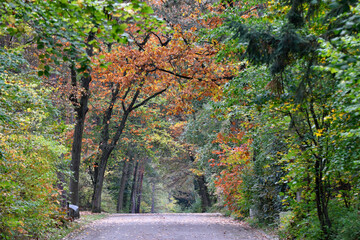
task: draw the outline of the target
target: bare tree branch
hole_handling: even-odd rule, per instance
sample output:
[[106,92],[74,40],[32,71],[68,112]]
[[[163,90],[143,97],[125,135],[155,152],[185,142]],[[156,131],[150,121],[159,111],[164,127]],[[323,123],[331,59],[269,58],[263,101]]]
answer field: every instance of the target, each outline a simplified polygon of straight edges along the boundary
[[166,91],[168,88],[167,86],[166,88],[158,92],[157,92],[151,96],[147,98],[140,103],[136,105],[132,108],[132,110],[136,110],[135,109],[142,106],[152,99]]

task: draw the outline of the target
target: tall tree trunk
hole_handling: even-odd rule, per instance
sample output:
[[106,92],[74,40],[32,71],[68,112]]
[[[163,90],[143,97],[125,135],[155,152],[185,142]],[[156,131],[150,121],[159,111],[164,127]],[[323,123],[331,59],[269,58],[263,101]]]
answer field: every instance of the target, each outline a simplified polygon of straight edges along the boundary
[[78,190],[79,174],[79,170],[81,155],[82,136],[84,125],[84,120],[83,120],[85,116],[79,113],[76,117],[76,123],[75,127],[73,143],[72,147],[71,156],[72,156],[71,161],[70,169],[73,174],[70,180],[69,188],[70,192],[70,202],[75,205],[79,205],[79,194]]
[[119,213],[123,210],[124,198],[124,194],[125,188],[127,181],[127,174],[129,166],[129,162],[125,160],[122,172],[122,176],[120,182],[120,186],[118,198],[117,205],[117,212]]
[[155,213],[155,188],[156,184],[155,186],[155,181],[152,181],[152,200],[151,209],[151,213]]
[[[327,162],[326,152],[322,146],[320,137],[318,141],[313,140],[318,149],[318,154],[314,154],[315,160],[315,167],[314,165],[315,173],[315,198],[318,216],[320,223],[321,228],[324,234],[326,240],[330,239],[331,221],[328,214],[328,202],[330,195],[328,192],[326,180],[324,180],[324,173]],[[324,129],[322,125],[321,127],[321,122],[317,118],[314,107],[314,98],[309,103],[309,108],[316,130]]]
[[108,160],[120,137],[125,127],[126,120],[130,113],[130,111],[125,111],[121,121],[118,128],[115,138],[109,144],[109,127],[111,116],[112,118],[113,107],[117,99],[119,90],[119,84],[116,84],[112,92],[112,97],[109,106],[104,115],[103,122],[104,127],[101,133],[101,142],[99,147],[100,149],[100,155],[97,160],[95,165],[97,165],[98,169],[96,176],[94,176],[95,181],[92,202],[92,212],[97,213],[101,212],[101,197],[104,178],[106,168]]
[[[111,140],[109,136],[109,131],[110,121],[112,117],[113,109],[114,105],[118,98],[119,88],[119,84],[115,84],[115,87],[112,91],[112,97],[108,108],[105,112],[103,120],[103,129],[101,134],[100,151],[100,157],[97,159],[100,161],[98,175],[96,179],[95,187],[93,195],[92,212],[96,213],[101,211],[101,196],[104,177],[105,172],[108,159],[111,153],[117,144],[122,134],[126,124],[128,117],[132,111],[144,105],[149,101],[167,90],[167,88],[155,93],[149,97],[137,104],[135,104],[140,94],[141,89],[145,82],[144,79],[138,87],[137,87],[131,101],[127,109],[124,104],[122,105],[123,109],[123,115],[119,124],[118,124],[116,132]],[[131,87],[129,87],[125,94],[121,99],[125,100],[131,90]]]
[[[82,141],[86,115],[88,111],[89,89],[90,83],[92,79],[91,76],[91,70],[89,66],[87,75],[82,76],[80,81],[81,93],[80,101],[77,99],[76,94],[71,94],[69,97],[74,107],[76,113],[75,126],[71,155],[71,160],[70,169],[73,174],[70,180],[69,188],[70,192],[70,202],[75,205],[79,205],[79,171],[81,159]],[[77,75],[74,63],[71,67],[71,84],[73,87],[77,87]],[[88,45],[86,51],[88,56],[91,57],[93,56],[93,47],[90,45]],[[90,32],[86,42],[89,42],[95,39],[95,33]]]
[[100,163],[98,166],[98,173],[96,177],[95,178],[95,187],[93,196],[92,207],[92,212],[95,213],[100,213],[101,211],[101,196],[104,178],[107,162],[113,149],[113,148],[109,147],[111,148],[104,149],[100,158]]
[[206,212],[207,208],[211,206],[211,201],[207,186],[206,187],[206,183],[204,175],[200,175],[202,176],[196,176],[196,180],[198,185],[198,192],[200,196],[201,200],[201,206],[202,212]]
[[130,198],[130,213],[135,213],[135,207],[136,203],[135,199],[136,193],[136,185],[138,169],[139,162],[137,160],[136,163],[134,167],[133,177],[133,181],[132,186]]
[[75,126],[73,141],[71,155],[71,162],[70,169],[74,175],[70,179],[70,183],[69,187],[70,193],[70,199],[71,203],[75,205],[79,205],[79,186],[78,188],[79,180],[79,171],[81,159],[82,141],[86,115],[88,110],[89,88],[89,84],[91,80],[90,76],[86,78],[82,78],[82,87],[83,89],[80,101],[78,105],[75,109],[76,113]]
[[331,221],[328,214],[328,209],[327,204],[328,200],[326,188],[323,178],[323,172],[322,159],[318,158],[315,163],[315,196],[317,211],[318,216],[320,223],[321,228],[323,233],[326,240],[331,238],[330,237]]
[[[206,212],[207,208],[211,206],[211,201],[208,189],[206,185],[205,177],[204,175],[198,176],[196,174],[195,178],[198,188],[198,193],[201,199],[201,208],[202,212]],[[195,160],[194,156],[188,151],[189,152],[189,156],[191,161],[194,162]]]
[[123,202],[123,206],[126,207],[127,207],[127,211],[129,212],[130,205],[129,196],[130,188],[129,183],[131,178],[132,172],[132,167],[134,163],[134,161],[133,161],[129,163],[128,172],[127,170],[126,177],[127,181],[126,181],[124,193]]
[[98,166],[99,168],[98,173],[96,178],[95,187],[93,195],[92,212],[96,213],[101,212],[101,197],[104,177],[107,164],[109,158],[112,152],[115,147],[117,142],[121,135],[125,127],[125,125],[127,118],[130,113],[131,112],[125,112],[124,116],[123,116],[121,124],[119,125],[117,133],[115,137],[117,139],[113,140],[109,145],[107,138],[103,139],[100,146],[100,150],[101,154],[97,162],[99,162]]
[[143,179],[144,173],[146,162],[147,161],[143,160],[142,159],[139,172],[139,176],[138,178],[136,191],[137,199],[136,204],[135,213],[140,213],[140,207],[141,203],[142,191]]

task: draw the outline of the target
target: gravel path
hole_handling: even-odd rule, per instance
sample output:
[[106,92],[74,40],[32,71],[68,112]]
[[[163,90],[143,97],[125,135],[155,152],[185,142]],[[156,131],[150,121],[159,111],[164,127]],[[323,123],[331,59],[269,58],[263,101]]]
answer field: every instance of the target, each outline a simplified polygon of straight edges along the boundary
[[81,232],[74,236],[68,236],[62,240],[100,240],[102,239],[111,240],[194,240],[267,240],[271,239],[264,234],[247,226],[246,224],[223,217],[219,214],[203,214],[114,214],[104,219],[98,220],[87,226]]

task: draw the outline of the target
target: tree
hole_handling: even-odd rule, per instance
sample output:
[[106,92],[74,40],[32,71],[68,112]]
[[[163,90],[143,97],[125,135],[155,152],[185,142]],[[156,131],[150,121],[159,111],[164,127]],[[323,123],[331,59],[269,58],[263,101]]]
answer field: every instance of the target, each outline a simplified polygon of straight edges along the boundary
[[[88,110],[89,86],[91,80],[91,63],[90,59],[99,48],[98,40],[107,41],[108,43],[119,42],[127,39],[122,35],[126,27],[126,23],[119,23],[134,17],[129,14],[130,9],[141,14],[149,13],[149,7],[135,0],[125,5],[127,10],[125,10],[122,4],[112,1],[95,2],[87,0],[87,1],[70,2],[64,1],[14,1],[11,3],[4,3],[2,10],[4,13],[3,21],[8,23],[4,29],[11,35],[17,35],[33,31],[32,35],[28,42],[35,42],[38,49],[45,49],[44,53],[40,55],[39,76],[50,76],[51,71],[49,62],[53,62],[58,65],[61,64],[68,64],[70,68],[71,76],[70,84],[74,90],[70,93],[69,98],[73,105],[76,113],[75,128],[72,151],[72,156],[71,169],[74,173],[74,177],[70,179],[71,202],[78,205],[78,180],[82,138],[86,114]],[[71,13],[67,10],[71,9]]]
[[[94,60],[98,65],[97,72],[93,75],[96,79],[95,83],[104,85],[110,87],[111,93],[109,91],[104,93],[110,95],[110,100],[107,108],[104,112],[102,132],[102,138],[99,146],[101,154],[98,159],[98,168],[97,186],[94,195],[93,211],[97,212],[100,211],[101,193],[103,178],[107,162],[111,153],[117,144],[123,132],[127,120],[131,113],[147,103],[152,99],[162,94],[166,91],[172,94],[180,95],[175,92],[179,88],[184,94],[180,97],[190,99],[193,97],[190,93],[191,89],[199,88],[202,92],[201,94],[206,95],[211,93],[211,88],[227,78],[231,78],[232,74],[230,68],[223,65],[219,67],[210,57],[215,53],[211,45],[196,46],[194,42],[195,38],[191,32],[181,33],[179,28],[175,27],[175,33],[170,37],[160,35],[160,33],[152,31],[142,34],[135,35],[139,28],[133,27],[128,33],[132,38],[133,45],[125,46],[120,45],[113,48],[111,52],[103,54],[103,59]],[[116,133],[111,136],[109,129],[111,121],[114,120],[113,113],[121,114],[115,118]],[[101,61],[113,63],[105,69],[101,68]],[[182,109],[177,103],[177,109]],[[220,72],[220,67],[224,70]]]
[[[86,55],[88,59],[94,56],[93,47],[94,41],[96,40],[95,35],[99,38],[105,38],[109,44],[121,40],[120,34],[122,34],[126,26],[125,24],[119,24],[119,20],[123,21],[128,19],[130,17],[126,11],[122,10],[117,10],[118,6],[112,2],[109,1],[96,8],[90,1],[87,7],[91,10],[89,15],[90,23],[88,24],[95,26],[94,28],[90,30],[89,34],[86,40],[82,42],[87,45],[86,51]],[[70,190],[72,193],[72,203],[79,205],[78,204],[78,192],[79,170],[81,155],[81,149],[82,137],[84,129],[85,118],[88,111],[88,106],[90,82],[92,81],[91,72],[91,66],[88,61],[86,64],[81,64],[80,72],[85,71],[85,74],[80,79],[80,86],[81,92],[80,97],[76,97],[76,95],[72,93],[69,97],[73,104],[76,112],[75,128],[72,152],[72,156],[71,169],[74,173],[74,178],[70,180]],[[70,66],[71,70],[71,84],[78,92],[79,88],[77,86],[77,73],[74,61]],[[137,1],[132,1],[130,5],[127,6],[128,9],[139,10],[144,13],[148,12],[147,6],[140,7]],[[112,15],[116,16],[116,19],[113,19]],[[106,29],[110,28],[110,32]],[[109,39],[109,32],[111,37]],[[84,3],[81,3],[82,7]]]
[[[264,123],[259,126],[271,126],[286,145],[274,160],[286,166],[287,175],[283,177],[283,183],[287,183],[289,189],[287,197],[293,199],[296,193],[301,195],[299,202],[290,200],[287,202],[294,211],[295,224],[317,218],[318,228],[314,227],[311,231],[299,225],[292,225],[287,233],[298,238],[329,239],[336,237],[335,229],[339,228],[339,223],[334,216],[334,208],[343,202],[342,211],[347,212],[349,192],[349,184],[357,187],[358,181],[352,178],[345,182],[336,180],[335,176],[340,177],[345,173],[337,166],[344,164],[349,167],[356,158],[355,149],[350,148],[347,160],[336,157],[344,143],[335,132],[340,125],[331,120],[335,111],[341,114],[343,107],[334,103],[341,88],[341,77],[327,74],[320,70],[330,71],[335,66],[328,62],[326,52],[339,37],[343,39],[338,46],[344,46],[344,39],[348,38],[356,41],[353,36],[356,31],[353,27],[357,25],[357,18],[350,9],[356,9],[357,2],[342,2],[333,4],[294,0],[281,6],[279,2],[275,2],[262,11],[259,5],[253,5],[239,11],[232,9],[230,14],[224,13],[225,23],[212,33],[218,38],[227,43],[221,55],[240,59],[244,58],[249,61],[248,65],[265,66],[267,76],[261,83],[264,89],[256,89],[259,81],[251,82],[241,76],[228,84],[234,87],[228,97],[233,107],[256,109],[267,119],[269,124]],[[339,65],[352,71],[356,65],[345,60],[332,70],[337,73]],[[348,115],[349,121],[342,118],[342,122],[352,129],[352,118]],[[346,19],[351,22],[346,28],[338,24]],[[346,54],[350,61],[354,61],[353,54]],[[313,206],[316,210],[316,215],[311,210]],[[284,125],[288,126],[287,130],[282,129]],[[246,66],[249,71],[257,72]],[[303,211],[299,213],[299,205]],[[282,11],[272,11],[278,8]],[[320,23],[325,24],[320,28]],[[341,194],[337,194],[340,188]],[[344,66],[346,61],[348,66]],[[240,104],[235,102],[240,100]],[[340,196],[343,200],[339,201]]]

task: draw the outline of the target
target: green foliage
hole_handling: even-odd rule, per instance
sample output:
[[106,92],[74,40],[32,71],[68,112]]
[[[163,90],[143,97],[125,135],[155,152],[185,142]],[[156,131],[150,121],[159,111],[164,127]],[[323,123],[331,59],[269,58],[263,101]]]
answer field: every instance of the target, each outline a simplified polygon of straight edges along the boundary
[[[0,147],[1,151],[0,172],[0,238],[5,239],[38,238],[50,228],[62,226],[66,223],[65,210],[60,208],[60,201],[62,201],[61,191],[57,188],[59,181],[57,174],[61,172],[58,167],[66,164],[66,160],[63,156],[69,150],[64,146],[65,133],[67,126],[59,120],[59,112],[52,106],[51,97],[55,89],[49,86],[45,86],[29,66],[28,60],[24,56],[29,46],[15,41],[11,43],[6,41],[6,37],[1,36],[4,43],[0,49]],[[2,14],[2,18],[7,17]]]
[[[281,239],[290,239],[295,236],[300,239],[322,239],[325,237],[321,231],[320,223],[316,216],[315,208],[316,207],[312,205],[307,208],[300,204],[293,209],[296,211],[302,211],[302,215],[296,215],[292,212],[289,212],[281,218],[281,224],[279,228],[279,235]],[[332,201],[329,204],[332,212],[330,212],[334,227],[333,227],[331,235],[331,239],[335,239],[338,240],[343,239],[349,240],[358,239],[360,233],[359,218],[358,211],[352,208],[350,209],[343,208],[337,201]]]
[[[36,43],[38,49],[43,51],[39,57],[40,62],[38,74],[41,76],[50,76],[51,68],[50,61],[58,65],[65,62],[69,62],[74,65],[79,64],[77,71],[86,75],[91,68],[91,62],[87,46],[91,46],[95,49],[100,49],[100,41],[110,43],[114,42],[127,43],[127,36],[124,32],[128,24],[118,22],[134,18],[138,23],[139,27],[144,28],[149,28],[150,21],[155,28],[158,21],[151,18],[147,13],[151,13],[151,8],[145,4],[137,0],[133,0],[125,4],[120,2],[111,0],[103,1],[93,1],[89,0],[79,1],[26,1],[18,0],[14,1],[5,1],[0,10],[1,19],[0,17],[1,26],[0,35],[8,35],[16,37],[20,37],[24,36],[32,42]],[[96,39],[89,42],[87,40],[89,35],[97,35]]]
[[[221,132],[228,131],[229,122],[228,120],[222,121],[218,119],[213,115],[215,109],[209,104],[204,104],[200,110],[199,109],[195,116],[195,113],[193,118],[189,118],[185,128],[182,136],[185,141],[190,144],[194,144],[196,147],[197,156],[196,159],[196,163],[200,171],[205,170],[211,174],[211,169],[208,164],[208,160],[216,156],[212,152],[219,149],[219,144],[214,142],[217,136]],[[206,177],[212,177],[210,175]]]
[[25,237],[40,237],[49,227],[60,226],[65,222],[64,213],[59,204],[61,199],[60,193],[56,187],[58,182],[57,173],[57,168],[63,161],[61,156],[67,152],[66,147],[60,143],[65,134],[61,126],[48,125],[49,120],[53,121],[55,115],[49,99],[50,89],[41,87],[41,81],[33,76],[27,76],[20,74],[14,75],[5,73],[1,75],[4,80],[1,91],[2,100],[0,108],[4,115],[12,121],[6,121],[2,119],[0,139],[1,154],[0,169],[0,190],[0,210],[1,214],[0,221],[1,237],[5,239],[11,239]]
[[[258,11],[250,14],[246,7],[227,11],[223,14],[224,24],[207,35],[225,44],[218,58],[231,58],[238,59],[240,65],[245,69],[225,86],[224,101],[217,105],[220,113],[230,117],[237,116],[242,123],[246,138],[252,140],[252,170],[239,173],[243,181],[236,192],[243,197],[238,207],[250,206],[255,207],[259,221],[275,221],[279,212],[285,207],[292,212],[289,224],[285,224],[282,230],[284,239],[327,239],[356,238],[356,230],[353,236],[347,237],[348,231],[336,215],[341,212],[351,218],[353,209],[358,209],[359,175],[359,75],[359,4],[355,1],[343,1],[321,2],[291,0],[293,1],[271,1],[262,12]],[[258,9],[260,5],[253,5],[253,9]]]
[[343,240],[348,240],[359,239],[360,237],[360,218],[357,210],[352,209],[350,210],[345,210],[341,208],[339,209],[335,209],[333,218],[334,220],[334,239],[338,240],[342,239]]

